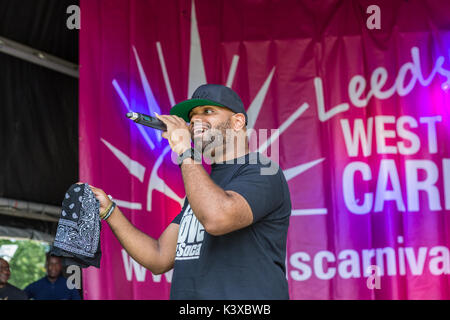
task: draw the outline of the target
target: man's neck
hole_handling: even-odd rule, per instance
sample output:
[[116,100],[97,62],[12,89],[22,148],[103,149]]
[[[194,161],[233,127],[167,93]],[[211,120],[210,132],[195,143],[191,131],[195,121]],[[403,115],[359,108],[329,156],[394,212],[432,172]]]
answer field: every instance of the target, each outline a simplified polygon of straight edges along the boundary
[[54,283],[57,281],[58,277],[54,278],[50,278],[48,275],[47,278],[49,281],[49,282]]
[[213,163],[225,163],[244,156],[249,153],[249,144],[248,139],[244,131],[244,135],[234,136],[229,138],[226,143],[221,151],[223,151],[222,154],[214,155],[211,159]]
[[5,287],[7,283],[0,283],[0,289],[1,289]]

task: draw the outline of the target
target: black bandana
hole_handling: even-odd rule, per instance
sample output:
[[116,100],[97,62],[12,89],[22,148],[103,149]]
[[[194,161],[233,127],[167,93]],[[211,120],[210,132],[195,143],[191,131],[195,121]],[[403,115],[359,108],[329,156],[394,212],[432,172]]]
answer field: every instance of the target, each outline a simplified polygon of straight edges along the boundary
[[62,209],[55,239],[50,254],[63,257],[63,263],[65,266],[70,265],[78,265],[84,268],[91,266],[100,267],[101,250],[100,247],[100,237],[101,223],[99,215],[99,202],[95,197],[88,184],[74,184],[68,190],[62,203]]

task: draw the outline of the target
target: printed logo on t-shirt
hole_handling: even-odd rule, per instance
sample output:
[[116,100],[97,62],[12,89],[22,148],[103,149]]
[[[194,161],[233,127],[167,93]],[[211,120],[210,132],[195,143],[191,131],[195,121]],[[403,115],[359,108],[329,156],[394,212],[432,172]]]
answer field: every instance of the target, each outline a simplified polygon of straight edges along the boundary
[[183,216],[181,220],[179,229],[176,256],[175,260],[187,260],[198,259],[200,255],[201,248],[204,237],[204,228],[202,224],[198,221],[191,208],[189,204],[185,210]]

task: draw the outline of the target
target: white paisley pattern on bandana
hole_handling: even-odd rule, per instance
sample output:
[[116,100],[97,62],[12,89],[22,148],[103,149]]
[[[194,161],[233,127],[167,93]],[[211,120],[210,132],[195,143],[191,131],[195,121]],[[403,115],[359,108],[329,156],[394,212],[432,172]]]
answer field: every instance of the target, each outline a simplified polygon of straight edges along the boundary
[[[54,246],[69,252],[85,256],[92,258],[95,255],[100,237],[100,227],[99,204],[88,184],[82,185],[75,185],[70,188],[66,194],[63,206],[61,217],[59,221],[56,236],[54,242]],[[80,191],[84,189],[82,196]],[[70,203],[68,206],[64,205]]]

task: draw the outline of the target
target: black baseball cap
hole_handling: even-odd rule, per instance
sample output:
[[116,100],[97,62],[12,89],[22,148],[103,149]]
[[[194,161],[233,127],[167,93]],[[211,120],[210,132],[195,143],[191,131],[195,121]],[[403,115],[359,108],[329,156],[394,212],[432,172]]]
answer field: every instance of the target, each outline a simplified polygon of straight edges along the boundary
[[194,92],[191,99],[179,103],[172,107],[170,111],[170,115],[176,115],[182,118],[187,122],[190,122],[189,113],[194,107],[209,105],[228,108],[229,109],[236,113],[241,113],[245,115],[246,123],[247,125],[248,117],[244,108],[243,103],[239,95],[230,88],[219,84],[205,84],[197,88]]

